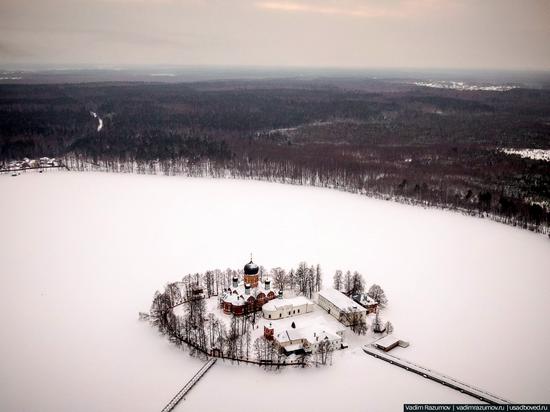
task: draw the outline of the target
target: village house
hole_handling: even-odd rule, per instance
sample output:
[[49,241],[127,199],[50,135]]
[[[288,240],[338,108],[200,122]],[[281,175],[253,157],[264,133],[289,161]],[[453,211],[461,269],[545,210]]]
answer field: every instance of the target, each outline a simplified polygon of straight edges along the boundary
[[278,291],[271,288],[271,280],[267,278],[260,282],[259,279],[259,267],[251,261],[244,266],[244,272],[243,281],[239,281],[238,277],[233,277],[231,286],[225,290],[220,300],[220,305],[225,314],[241,315],[261,310],[262,306],[267,302],[274,299],[279,295]]
[[343,331],[334,331],[322,323],[317,323],[310,326],[294,329],[292,328],[284,330],[276,334],[274,338],[275,342],[286,355],[294,354],[315,353],[318,349],[320,344],[325,341],[329,342],[328,349],[335,350],[342,348],[343,338]]
[[374,313],[378,312],[378,302],[366,294],[365,293],[361,293],[352,296],[352,300],[353,300],[358,303],[362,306],[367,309],[367,314]]
[[314,303],[308,299],[302,296],[291,298],[282,298],[282,294],[279,299],[275,299],[264,304],[262,310],[264,318],[269,319],[279,319],[293,316],[312,312],[314,308]]
[[318,304],[330,314],[343,324],[349,326],[353,321],[357,321],[357,317],[364,320],[366,319],[367,309],[357,303],[339,291],[332,288],[328,288],[318,292]]

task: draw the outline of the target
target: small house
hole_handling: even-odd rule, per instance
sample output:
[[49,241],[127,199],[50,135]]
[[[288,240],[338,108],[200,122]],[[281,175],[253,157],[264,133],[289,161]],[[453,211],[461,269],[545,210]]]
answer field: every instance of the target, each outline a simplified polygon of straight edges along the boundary
[[283,330],[275,335],[275,341],[286,355],[304,353],[315,353],[318,349],[320,344],[327,341],[329,348],[334,350],[342,348],[343,337],[339,334],[323,324],[316,324],[307,327]]
[[358,303],[362,306],[367,309],[367,314],[374,313],[376,313],[378,309],[378,302],[374,299],[364,293],[360,293],[352,296],[353,300]]
[[375,347],[384,351],[387,352],[399,345],[399,339],[398,339],[391,334],[390,334],[373,343]]

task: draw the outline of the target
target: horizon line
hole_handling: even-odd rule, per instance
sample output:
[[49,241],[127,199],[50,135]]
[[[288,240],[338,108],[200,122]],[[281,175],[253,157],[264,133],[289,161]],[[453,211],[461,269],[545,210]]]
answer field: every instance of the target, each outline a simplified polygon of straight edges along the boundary
[[528,68],[512,67],[508,68],[476,67],[412,66],[367,66],[304,65],[298,64],[294,65],[276,64],[269,65],[265,64],[219,64],[215,63],[199,64],[184,64],[162,63],[155,64],[144,63],[107,64],[87,63],[1,63],[0,70],[24,71],[43,70],[65,71],[78,70],[93,70],[102,71],[115,70],[113,71],[148,69],[154,68],[177,69],[202,69],[206,68],[213,69],[268,70],[317,70],[340,71],[441,71],[453,72],[451,71],[466,72],[529,72],[550,73],[550,68]]

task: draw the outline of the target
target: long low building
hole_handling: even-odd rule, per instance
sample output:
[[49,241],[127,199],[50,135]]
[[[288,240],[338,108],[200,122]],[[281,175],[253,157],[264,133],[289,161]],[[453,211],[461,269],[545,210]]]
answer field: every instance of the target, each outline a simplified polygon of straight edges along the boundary
[[368,310],[339,291],[332,288],[328,288],[318,292],[318,304],[344,325],[348,326],[353,322],[357,322],[359,318],[365,321]]
[[390,334],[374,342],[374,344],[377,348],[387,352],[396,347],[399,345],[399,339]]
[[312,312],[314,308],[314,303],[308,299],[302,296],[291,298],[284,298],[271,300],[262,306],[262,310],[264,318],[269,319],[280,319],[298,315]]

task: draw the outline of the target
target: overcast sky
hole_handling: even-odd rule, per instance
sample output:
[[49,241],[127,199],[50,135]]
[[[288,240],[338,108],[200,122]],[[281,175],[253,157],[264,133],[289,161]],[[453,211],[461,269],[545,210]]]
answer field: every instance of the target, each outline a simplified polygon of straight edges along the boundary
[[0,0],[0,64],[123,65],[130,64],[296,66],[434,68],[550,69],[550,0],[221,0]]

